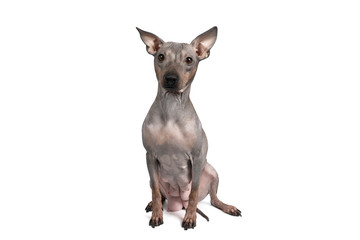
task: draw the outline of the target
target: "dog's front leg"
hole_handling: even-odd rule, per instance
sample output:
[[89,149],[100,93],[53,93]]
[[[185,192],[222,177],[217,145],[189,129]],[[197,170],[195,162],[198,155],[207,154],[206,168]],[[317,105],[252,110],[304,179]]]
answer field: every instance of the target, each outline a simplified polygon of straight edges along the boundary
[[185,216],[182,223],[182,227],[186,230],[189,228],[194,228],[196,225],[196,212],[198,200],[199,191],[200,177],[204,167],[205,160],[200,158],[197,158],[192,161],[191,160],[192,166],[192,184],[191,191],[189,197],[189,202],[188,207],[187,207]]
[[159,226],[164,223],[163,222],[163,218],[162,205],[161,201],[162,199],[160,191],[159,182],[159,169],[158,162],[154,156],[150,153],[146,154],[147,165],[150,177],[150,186],[152,190],[152,216],[149,222],[149,225],[154,228],[155,226]]

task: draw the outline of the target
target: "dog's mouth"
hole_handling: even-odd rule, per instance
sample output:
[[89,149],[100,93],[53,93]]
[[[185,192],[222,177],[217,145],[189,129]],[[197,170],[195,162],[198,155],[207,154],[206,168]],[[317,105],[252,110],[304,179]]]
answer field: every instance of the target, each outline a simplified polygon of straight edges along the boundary
[[163,86],[163,88],[166,92],[174,94],[180,94],[184,92],[190,85],[190,83],[187,84],[183,87],[182,88],[174,87],[167,87]]
[[163,89],[168,92],[172,92],[175,93],[181,91],[181,88],[179,88],[178,84],[170,84],[166,82],[164,82],[161,84]]
[[177,94],[184,92],[188,87],[191,83],[191,81],[187,81],[185,82],[181,80],[178,74],[174,73],[167,73],[162,79],[161,83],[161,87],[167,92]]
[[175,92],[181,90],[176,86],[168,86],[165,84],[163,84],[163,88],[167,91],[171,91]]

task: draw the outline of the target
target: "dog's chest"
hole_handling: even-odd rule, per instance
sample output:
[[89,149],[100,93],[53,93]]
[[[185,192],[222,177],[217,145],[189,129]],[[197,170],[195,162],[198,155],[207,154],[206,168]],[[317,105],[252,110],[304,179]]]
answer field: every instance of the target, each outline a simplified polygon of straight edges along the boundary
[[161,155],[162,153],[167,154],[178,152],[190,152],[193,147],[194,143],[196,139],[196,126],[194,121],[186,121],[180,122],[172,120],[164,121],[156,120],[149,123],[145,122],[143,132],[144,144],[149,147],[156,153]]

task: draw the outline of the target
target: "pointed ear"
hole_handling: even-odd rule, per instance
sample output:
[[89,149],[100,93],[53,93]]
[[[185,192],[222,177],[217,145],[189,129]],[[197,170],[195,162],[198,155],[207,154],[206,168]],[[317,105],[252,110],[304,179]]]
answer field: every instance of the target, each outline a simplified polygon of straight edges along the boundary
[[201,60],[205,59],[206,58],[210,55],[210,50],[213,46],[216,40],[217,36],[217,28],[216,26],[203,33],[194,39],[191,43],[200,59]]
[[155,35],[149,32],[144,31],[136,27],[140,34],[140,36],[143,42],[145,43],[148,54],[155,55],[156,53],[159,49],[164,43],[164,42],[162,39]]

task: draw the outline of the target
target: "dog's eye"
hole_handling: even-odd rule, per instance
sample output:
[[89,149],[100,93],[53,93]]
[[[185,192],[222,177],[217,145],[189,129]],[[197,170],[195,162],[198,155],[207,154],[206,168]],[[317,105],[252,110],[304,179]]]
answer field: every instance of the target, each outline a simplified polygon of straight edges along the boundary
[[165,58],[166,57],[162,54],[159,54],[158,56],[158,60],[162,62]]
[[193,61],[194,60],[190,57],[187,57],[185,61],[187,64],[191,64]]

